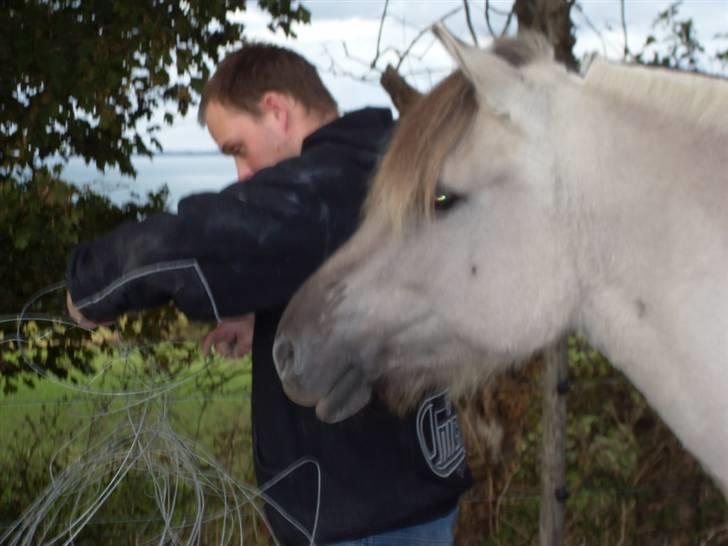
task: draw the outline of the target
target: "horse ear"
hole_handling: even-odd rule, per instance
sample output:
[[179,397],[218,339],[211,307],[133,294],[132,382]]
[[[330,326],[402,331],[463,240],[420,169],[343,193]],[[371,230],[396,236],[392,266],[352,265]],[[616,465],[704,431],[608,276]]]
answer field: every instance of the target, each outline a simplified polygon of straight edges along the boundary
[[496,114],[511,117],[522,107],[520,100],[526,88],[523,75],[517,68],[491,51],[481,49],[467,45],[451,34],[441,21],[432,26],[432,31],[454,60],[463,74],[475,87],[479,100],[488,105]]
[[469,80],[473,81],[473,75],[470,70],[473,63],[472,55],[481,51],[463,42],[451,33],[447,27],[441,22],[436,22],[431,29],[435,36],[447,51],[463,73]]

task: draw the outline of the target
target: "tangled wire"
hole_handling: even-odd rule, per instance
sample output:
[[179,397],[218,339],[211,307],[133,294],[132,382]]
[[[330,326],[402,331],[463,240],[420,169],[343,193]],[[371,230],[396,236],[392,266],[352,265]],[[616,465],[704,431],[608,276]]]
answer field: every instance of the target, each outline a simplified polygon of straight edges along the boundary
[[[320,468],[314,459],[299,460],[268,483],[256,487],[240,482],[194,440],[177,431],[170,413],[170,394],[203,372],[192,370],[178,378],[171,378],[160,370],[149,348],[121,342],[116,356],[95,362],[90,368],[92,373],[80,374],[61,380],[49,373],[37,357],[37,349],[54,337],[82,328],[68,319],[28,313],[39,299],[66,289],[60,282],[36,294],[16,317],[0,319],[0,324],[16,323],[14,334],[0,340],[0,347],[15,346],[24,365],[41,378],[90,401],[95,409],[81,417],[84,422],[64,444],[57,447],[49,462],[50,483],[0,537],[0,545],[74,544],[87,526],[94,523],[102,507],[118,492],[122,483],[138,479],[148,484],[146,493],[156,514],[146,513],[143,522],[152,524],[145,534],[144,543],[179,545],[211,544],[204,528],[214,525],[217,545],[243,544],[258,519],[267,526],[263,503],[277,511],[313,545],[316,534],[321,493]],[[314,467],[318,480],[315,517],[312,529],[308,529],[289,515],[267,495],[266,491],[302,468]],[[83,438],[94,438],[82,449],[77,448]],[[62,467],[57,461],[70,461]]]

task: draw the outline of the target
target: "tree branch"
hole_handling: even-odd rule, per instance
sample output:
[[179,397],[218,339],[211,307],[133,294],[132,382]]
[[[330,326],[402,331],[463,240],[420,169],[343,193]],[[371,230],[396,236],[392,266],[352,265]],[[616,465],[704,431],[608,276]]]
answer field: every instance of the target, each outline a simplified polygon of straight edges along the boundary
[[[509,29],[514,15],[514,11],[513,7],[507,15],[506,21],[503,28],[501,33],[501,37],[506,35],[506,34]],[[494,10],[497,14],[498,12]]]
[[602,45],[602,53],[604,57],[607,57],[607,47],[605,39],[602,33],[591,20],[586,14],[579,2],[574,4],[574,7],[581,16],[586,24],[594,33],[599,39]]
[[434,22],[421,30],[410,43],[403,53],[400,55],[400,59],[395,69],[398,71],[407,56],[413,47],[420,38],[429,32],[432,26],[436,22],[442,22],[458,12],[463,8],[459,7],[456,7],[446,13]]
[[621,22],[624,39],[623,58],[626,61],[630,55],[630,52],[628,44],[628,35],[626,22],[625,9],[625,0],[620,0]]
[[468,0],[463,0],[463,4],[465,15],[466,22],[475,46],[479,46],[478,40],[475,32],[473,26],[470,13],[469,2]]
[[[485,0],[485,18],[487,26],[492,37],[495,37],[495,32],[492,26],[492,24],[490,18],[490,10],[491,12],[490,0]],[[511,13],[512,15],[512,10]]]
[[371,69],[375,68],[377,62],[380,56],[380,52],[381,40],[384,24],[387,13],[389,2],[389,0],[385,0],[385,2],[379,26],[377,39],[376,50],[375,56],[371,62],[370,67]]

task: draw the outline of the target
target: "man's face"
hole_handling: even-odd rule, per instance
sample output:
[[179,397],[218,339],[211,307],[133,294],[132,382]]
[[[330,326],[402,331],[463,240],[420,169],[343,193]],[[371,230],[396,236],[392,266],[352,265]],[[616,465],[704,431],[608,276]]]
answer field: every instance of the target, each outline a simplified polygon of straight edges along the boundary
[[283,160],[298,155],[301,151],[296,149],[288,130],[288,118],[282,111],[274,109],[263,109],[262,114],[258,117],[234,107],[224,105],[217,101],[211,101],[207,106],[205,113],[206,125],[213,139],[224,154],[232,156],[235,162],[238,180],[245,180],[263,168],[274,165]]

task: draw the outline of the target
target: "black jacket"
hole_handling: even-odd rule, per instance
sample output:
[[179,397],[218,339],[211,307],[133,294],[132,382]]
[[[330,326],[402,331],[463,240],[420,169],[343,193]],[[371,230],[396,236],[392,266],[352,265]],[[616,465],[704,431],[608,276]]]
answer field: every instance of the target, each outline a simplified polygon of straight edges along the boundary
[[281,312],[297,287],[356,229],[369,178],[391,126],[391,115],[387,110],[368,109],[348,114],[313,133],[304,141],[302,155],[261,171],[246,182],[233,184],[221,192],[193,195],[180,201],[177,215],[161,213],[138,223],[129,223],[92,242],[79,245],[70,258],[67,279],[72,299],[87,318],[98,321],[172,300],[192,319],[218,319],[256,312],[253,348],[253,431],[257,481],[269,499],[266,512],[278,539],[285,544],[307,544],[311,541],[282,514],[282,510],[320,543],[352,539],[433,519],[453,509],[469,481],[457,420],[444,395],[425,400],[416,412],[402,419],[393,416],[375,400],[355,417],[331,426],[318,421],[313,409],[299,407],[286,398],[272,362],[272,344]]

